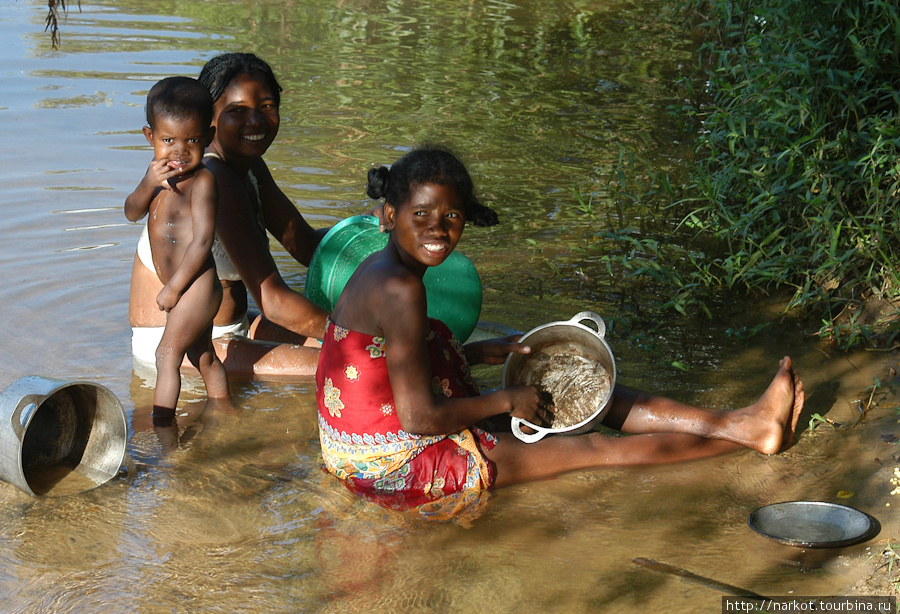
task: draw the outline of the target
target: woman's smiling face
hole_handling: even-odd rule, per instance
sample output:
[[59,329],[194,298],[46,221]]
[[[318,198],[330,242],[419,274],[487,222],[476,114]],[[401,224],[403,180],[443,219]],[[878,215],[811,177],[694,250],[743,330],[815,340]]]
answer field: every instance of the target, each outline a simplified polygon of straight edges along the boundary
[[226,158],[233,157],[253,158],[262,156],[276,137],[280,123],[280,116],[275,94],[261,76],[250,73],[238,74],[229,82],[219,99],[215,101],[213,124],[216,128],[215,143],[219,151]]

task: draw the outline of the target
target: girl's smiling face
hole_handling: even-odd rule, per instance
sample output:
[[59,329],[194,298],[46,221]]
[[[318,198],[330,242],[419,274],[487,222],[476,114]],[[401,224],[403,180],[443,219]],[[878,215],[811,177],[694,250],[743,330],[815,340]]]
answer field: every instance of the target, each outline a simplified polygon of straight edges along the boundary
[[227,157],[237,157],[252,158],[262,156],[276,137],[280,123],[280,116],[275,94],[262,76],[248,73],[238,75],[230,81],[219,98],[215,101],[213,125],[216,129],[215,143],[220,153]]
[[202,161],[205,148],[210,143],[211,128],[203,124],[198,116],[193,116],[180,119],[165,115],[160,115],[156,119],[154,128],[144,127],[145,136],[154,149],[154,159],[159,160],[166,160],[169,167],[184,174],[194,170]]
[[399,207],[395,207],[390,203],[385,203],[384,208],[385,225],[391,232],[391,241],[397,249],[404,264],[411,270],[423,275],[427,267],[440,265],[450,254],[458,243],[464,228],[465,220],[464,205],[456,189],[450,185],[434,183],[424,183],[415,188],[409,199]]

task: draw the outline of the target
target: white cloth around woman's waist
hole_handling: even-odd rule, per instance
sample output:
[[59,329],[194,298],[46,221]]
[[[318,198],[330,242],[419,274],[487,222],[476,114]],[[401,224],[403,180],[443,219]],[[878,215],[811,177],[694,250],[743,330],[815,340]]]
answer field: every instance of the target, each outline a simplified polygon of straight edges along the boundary
[[[156,327],[132,327],[132,352],[134,359],[155,368],[156,352],[165,329],[164,325]],[[244,315],[243,319],[235,323],[223,326],[213,326],[212,336],[214,339],[229,334],[246,337],[249,335],[250,322],[248,316]]]

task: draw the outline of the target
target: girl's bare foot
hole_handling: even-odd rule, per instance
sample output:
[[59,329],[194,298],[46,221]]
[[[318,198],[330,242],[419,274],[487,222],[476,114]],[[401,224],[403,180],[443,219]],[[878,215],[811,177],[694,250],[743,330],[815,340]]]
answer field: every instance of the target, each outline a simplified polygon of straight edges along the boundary
[[780,362],[780,368],[767,389],[757,402],[747,407],[726,413],[728,424],[723,438],[736,442],[766,454],[773,454],[792,443],[794,434],[805,399],[802,381],[793,369],[790,357],[785,356]]

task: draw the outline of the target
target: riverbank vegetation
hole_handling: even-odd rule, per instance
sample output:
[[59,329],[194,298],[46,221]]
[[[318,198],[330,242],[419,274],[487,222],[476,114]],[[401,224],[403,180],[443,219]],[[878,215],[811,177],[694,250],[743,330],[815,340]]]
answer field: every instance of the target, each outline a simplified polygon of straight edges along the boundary
[[635,163],[631,155],[623,155],[613,181],[613,196],[638,210],[637,220],[656,219],[658,229],[675,220],[665,237],[613,226],[597,235],[599,249],[610,249],[610,261],[670,289],[668,306],[684,313],[707,310],[707,301],[717,289],[755,293],[790,289],[789,309],[821,323],[819,333],[842,346],[895,347],[900,341],[900,9],[894,0],[822,0],[810,4],[788,0],[675,0],[688,26],[701,40],[695,72],[682,81],[684,102],[671,108],[696,140],[688,177],[675,185]]

